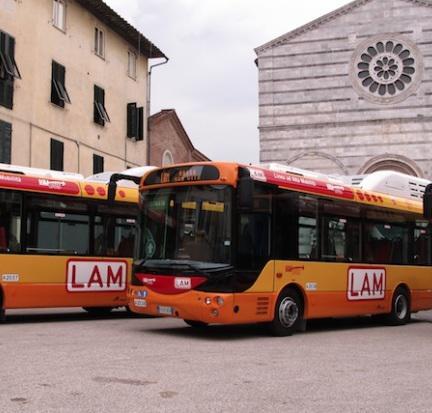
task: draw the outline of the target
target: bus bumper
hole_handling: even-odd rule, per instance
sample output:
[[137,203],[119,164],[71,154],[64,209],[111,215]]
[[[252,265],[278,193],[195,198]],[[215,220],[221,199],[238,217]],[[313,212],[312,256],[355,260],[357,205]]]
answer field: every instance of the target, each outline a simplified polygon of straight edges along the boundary
[[273,297],[268,297],[268,303],[266,311],[261,311],[257,315],[257,300],[261,309],[262,307],[263,294],[253,294],[211,293],[192,290],[179,294],[159,294],[145,287],[130,287],[128,295],[130,309],[134,312],[142,314],[157,316],[166,316],[189,320],[199,321],[210,324],[233,324],[263,322],[270,321],[273,317],[273,309],[274,301]]

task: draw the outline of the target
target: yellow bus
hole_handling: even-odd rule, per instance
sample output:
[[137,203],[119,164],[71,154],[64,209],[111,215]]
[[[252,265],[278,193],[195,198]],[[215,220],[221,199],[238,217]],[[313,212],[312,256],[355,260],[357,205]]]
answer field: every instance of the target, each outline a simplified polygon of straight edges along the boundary
[[200,327],[212,324],[265,323],[275,335],[289,335],[306,327],[306,319],[382,314],[391,324],[401,325],[409,321],[411,313],[432,308],[432,246],[430,221],[423,217],[421,197],[427,182],[400,174],[376,173],[364,178],[364,185],[356,185],[316,174],[306,173],[275,165],[264,167],[215,162],[179,165],[155,170],[143,176],[140,188],[141,228],[129,296],[130,307],[136,313],[183,318],[189,325]]
[[92,313],[107,313],[113,308],[127,305],[127,289],[133,252],[138,195],[138,187],[117,187],[114,202],[108,202],[108,184],[94,179],[87,180],[78,175],[0,164],[0,319],[4,320],[6,311],[10,309],[53,307],[82,307]]

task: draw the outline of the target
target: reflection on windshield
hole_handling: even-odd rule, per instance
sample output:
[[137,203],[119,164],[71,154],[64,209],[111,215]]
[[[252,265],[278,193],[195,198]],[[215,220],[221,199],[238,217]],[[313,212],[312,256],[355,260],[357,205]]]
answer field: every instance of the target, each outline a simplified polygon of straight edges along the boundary
[[217,263],[229,263],[231,246],[231,188],[224,186],[198,186],[167,188],[147,191],[142,193],[143,216],[141,233],[140,258],[149,259],[165,259],[188,260]]

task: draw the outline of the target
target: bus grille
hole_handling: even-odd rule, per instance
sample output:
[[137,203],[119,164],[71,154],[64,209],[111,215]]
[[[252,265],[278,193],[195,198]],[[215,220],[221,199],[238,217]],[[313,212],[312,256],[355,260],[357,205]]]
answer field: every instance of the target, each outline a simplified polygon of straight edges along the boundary
[[257,300],[257,310],[256,315],[268,315],[269,305],[270,300],[269,297],[258,297]]

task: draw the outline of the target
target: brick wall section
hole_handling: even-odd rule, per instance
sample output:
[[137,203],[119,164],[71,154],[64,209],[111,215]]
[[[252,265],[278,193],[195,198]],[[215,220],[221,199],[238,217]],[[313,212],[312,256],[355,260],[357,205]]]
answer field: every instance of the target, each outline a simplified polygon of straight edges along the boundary
[[150,155],[149,165],[158,166],[162,166],[162,160],[164,153],[168,150],[172,155],[174,163],[182,163],[198,161],[207,161],[210,159],[195,149],[174,109],[167,109],[152,115],[149,119]]
[[[289,33],[257,49],[259,77],[260,141],[260,158],[262,162],[279,162],[326,173],[355,174],[362,171],[371,159],[388,156],[394,159],[406,160],[423,176],[432,178],[432,161],[430,153],[432,135],[432,2],[408,0],[359,0],[295,32]],[[417,47],[423,59],[424,69],[420,85],[412,95],[399,103],[381,104],[371,102],[359,95],[354,88],[350,76],[350,64],[355,50],[364,40],[377,35],[390,33],[407,39]]]

